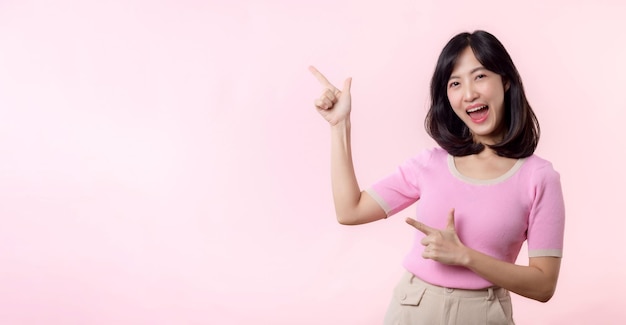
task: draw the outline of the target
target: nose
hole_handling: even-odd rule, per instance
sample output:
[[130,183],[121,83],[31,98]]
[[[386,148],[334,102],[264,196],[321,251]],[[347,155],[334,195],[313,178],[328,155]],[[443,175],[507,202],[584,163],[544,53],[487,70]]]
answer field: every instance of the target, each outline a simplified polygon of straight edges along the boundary
[[464,88],[464,100],[468,102],[471,102],[475,100],[478,96],[478,95],[473,84],[471,82],[466,84]]

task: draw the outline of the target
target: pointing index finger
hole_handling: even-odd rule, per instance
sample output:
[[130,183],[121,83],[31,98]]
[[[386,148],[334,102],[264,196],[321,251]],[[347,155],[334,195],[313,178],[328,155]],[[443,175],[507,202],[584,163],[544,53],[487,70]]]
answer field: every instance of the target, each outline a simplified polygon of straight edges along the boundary
[[330,83],[322,73],[318,71],[315,67],[311,66],[309,66],[309,70],[318,80],[323,86],[329,89],[333,92],[335,93],[339,90],[338,89]]
[[406,221],[407,223],[426,235],[428,235],[427,236],[436,231],[436,229],[430,227],[422,223],[410,218],[407,218]]

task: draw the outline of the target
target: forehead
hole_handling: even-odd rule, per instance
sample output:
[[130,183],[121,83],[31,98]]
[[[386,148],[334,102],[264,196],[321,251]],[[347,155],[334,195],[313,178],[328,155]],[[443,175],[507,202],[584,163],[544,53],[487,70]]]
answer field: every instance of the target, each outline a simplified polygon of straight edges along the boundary
[[477,60],[470,46],[468,46],[459,54],[457,58],[451,74],[451,78],[457,76],[471,73],[471,72],[476,70],[478,68],[483,68],[482,64]]

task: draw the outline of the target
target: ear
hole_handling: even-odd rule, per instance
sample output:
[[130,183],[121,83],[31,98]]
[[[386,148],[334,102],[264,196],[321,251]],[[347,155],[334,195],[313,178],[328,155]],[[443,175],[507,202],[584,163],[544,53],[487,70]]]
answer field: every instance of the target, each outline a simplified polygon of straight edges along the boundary
[[510,88],[510,84],[509,80],[505,80],[504,83],[504,90],[505,92],[509,90]]

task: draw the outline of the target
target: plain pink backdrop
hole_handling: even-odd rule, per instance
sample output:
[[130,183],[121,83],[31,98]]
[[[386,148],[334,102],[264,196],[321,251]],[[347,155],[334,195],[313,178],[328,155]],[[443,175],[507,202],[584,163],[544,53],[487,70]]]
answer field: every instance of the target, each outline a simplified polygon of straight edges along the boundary
[[[394,170],[395,166],[417,151],[433,145],[422,127],[428,99],[428,84],[438,53],[449,38],[458,32],[484,28],[497,36],[509,50],[524,80],[528,96],[544,130],[537,153],[551,161],[562,176],[567,209],[566,246],[558,292],[547,305],[514,296],[517,324],[626,324],[623,293],[626,289],[624,248],[625,121],[626,49],[624,38],[626,5],[614,1],[528,1],[511,4],[506,1],[436,1],[396,0],[369,2],[351,0],[292,1],[284,0],[242,1],[141,0],[89,1],[2,0],[0,12],[0,324],[380,324],[393,286],[402,272],[400,262],[409,247],[413,232],[402,219],[413,214],[413,207],[388,220],[358,227],[339,226],[334,217],[329,176],[329,129],[311,105],[321,89],[306,67],[313,63],[336,84],[353,76],[353,149],[359,181],[363,187]],[[526,263],[525,250],[518,262]]]

